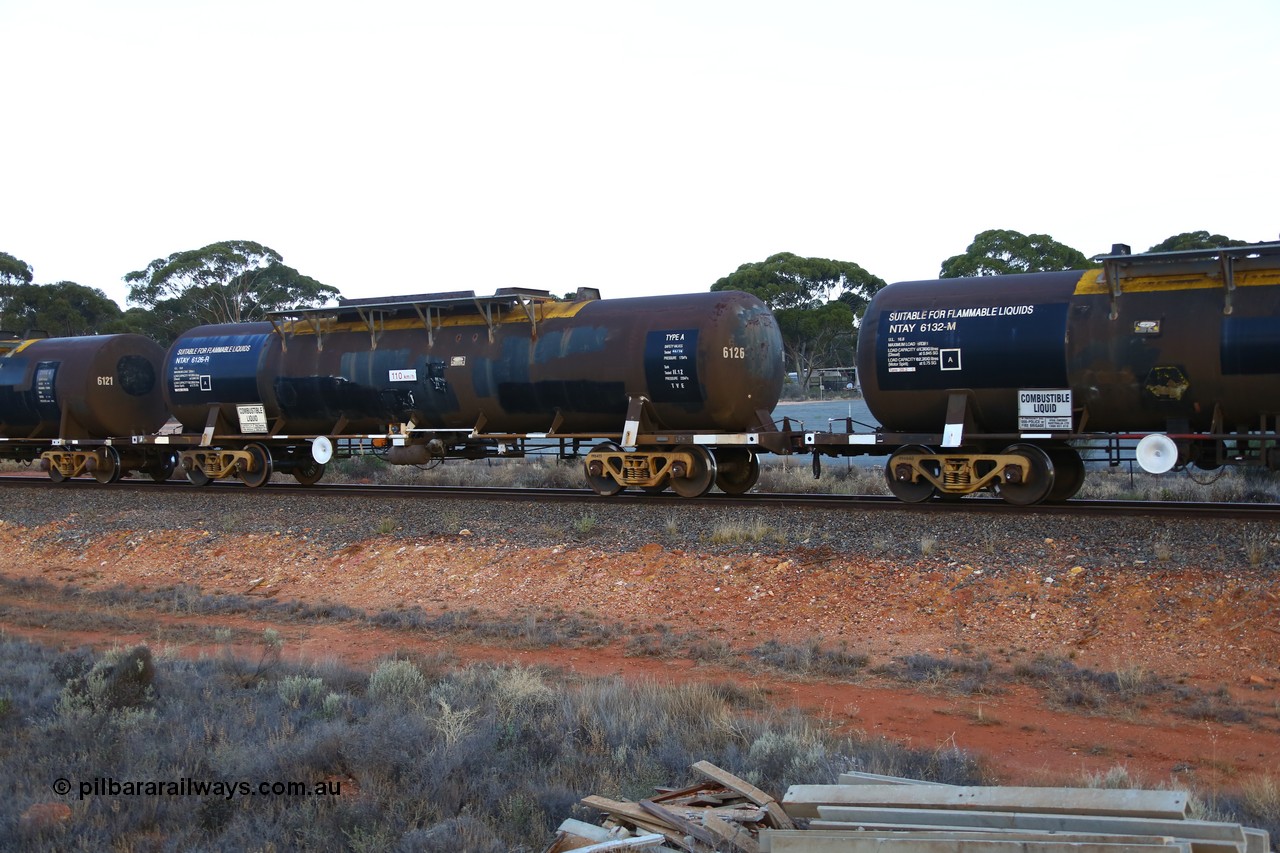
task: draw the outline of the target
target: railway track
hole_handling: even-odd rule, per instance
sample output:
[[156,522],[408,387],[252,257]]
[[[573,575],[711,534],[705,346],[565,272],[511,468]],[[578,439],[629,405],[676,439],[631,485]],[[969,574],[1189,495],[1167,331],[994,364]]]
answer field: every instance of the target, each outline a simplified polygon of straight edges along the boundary
[[[699,506],[760,509],[809,507],[814,509],[996,515],[1103,516],[1135,516],[1217,518],[1280,521],[1280,504],[1101,500],[1071,500],[1064,503],[1019,507],[994,498],[976,497],[959,500],[936,500],[908,505],[890,496],[775,493],[755,493],[738,496],[709,494],[692,502]],[[306,495],[318,500],[339,500],[355,498],[442,500],[491,500],[548,503],[578,503],[606,509],[610,506],[689,507],[692,501],[669,492],[657,494],[627,491],[605,498],[588,489],[474,487],[410,485],[324,484],[309,486],[287,483],[271,483],[253,491],[269,500],[271,495]],[[36,475],[0,475],[0,487],[33,487],[61,491],[110,489],[121,492],[191,491],[195,488],[179,479],[157,484],[148,480],[123,480],[106,487],[89,478],[56,483]],[[231,493],[248,488],[236,481],[221,481],[202,488]]]

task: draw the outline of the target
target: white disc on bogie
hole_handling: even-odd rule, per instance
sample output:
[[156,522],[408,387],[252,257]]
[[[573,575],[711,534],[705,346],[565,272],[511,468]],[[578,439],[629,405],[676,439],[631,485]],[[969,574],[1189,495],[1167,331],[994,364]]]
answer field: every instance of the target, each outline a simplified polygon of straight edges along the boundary
[[327,436],[318,436],[312,440],[311,453],[313,460],[320,465],[326,465],[333,457],[333,443]]
[[1146,436],[1138,442],[1135,452],[1136,460],[1144,471],[1154,474],[1162,474],[1168,472],[1176,465],[1178,458],[1178,449],[1174,440],[1161,433],[1154,433]]

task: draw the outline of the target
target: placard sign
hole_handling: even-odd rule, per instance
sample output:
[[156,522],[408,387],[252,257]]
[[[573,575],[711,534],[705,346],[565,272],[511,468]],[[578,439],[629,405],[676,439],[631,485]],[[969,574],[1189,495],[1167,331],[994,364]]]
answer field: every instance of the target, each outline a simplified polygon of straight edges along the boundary
[[268,432],[268,426],[264,406],[260,404],[251,404],[249,405],[238,405],[237,410],[240,426],[241,434],[264,434]]
[[645,360],[646,377],[651,398],[655,402],[699,402],[701,398],[697,369],[698,329],[674,329],[649,332],[646,337]]
[[1068,389],[1055,390],[1037,389],[1026,389],[1018,391],[1018,427],[1020,431],[1069,431],[1073,428],[1072,407],[1072,391]]

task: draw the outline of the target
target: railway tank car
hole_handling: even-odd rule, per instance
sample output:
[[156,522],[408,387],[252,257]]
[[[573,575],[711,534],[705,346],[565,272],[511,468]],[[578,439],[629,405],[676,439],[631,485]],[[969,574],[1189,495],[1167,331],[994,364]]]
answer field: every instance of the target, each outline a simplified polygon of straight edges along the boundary
[[857,357],[859,379],[869,409],[884,428],[876,440],[895,447],[886,468],[893,493],[906,502],[989,489],[1016,505],[1065,499],[1077,491],[1085,473],[1078,446],[1086,440],[1140,439],[1134,455],[1145,469],[1158,472],[1191,462],[1204,469],[1235,463],[1280,467],[1275,438],[1280,407],[1280,242],[1227,249],[1132,255],[1122,246],[1099,258],[1101,269],[897,283],[880,290],[865,312]]
[[164,349],[144,336],[131,334],[63,338],[25,338],[13,335],[0,341],[0,437],[5,458],[29,462],[37,460],[55,481],[87,473],[104,483],[118,478],[125,470],[142,469],[163,480],[173,471],[170,454],[137,448],[131,437],[152,435],[167,419],[159,378]]
[[195,484],[234,476],[255,487],[276,471],[291,473],[304,484],[318,480],[331,456],[353,440],[372,442],[394,463],[427,464],[443,458],[522,454],[527,438],[560,440],[562,446],[604,437],[583,459],[588,481],[597,492],[608,495],[628,486],[700,495],[717,482],[725,491],[746,491],[759,473],[752,442],[756,431],[772,427],[771,414],[784,383],[781,339],[772,313],[754,296],[736,292],[603,300],[588,290],[572,301],[555,300],[544,292],[510,288],[482,298],[468,292],[385,299],[343,300],[336,308],[283,312],[267,322],[196,327],[178,338],[164,361],[163,386],[169,410],[199,445],[181,449],[181,465]]

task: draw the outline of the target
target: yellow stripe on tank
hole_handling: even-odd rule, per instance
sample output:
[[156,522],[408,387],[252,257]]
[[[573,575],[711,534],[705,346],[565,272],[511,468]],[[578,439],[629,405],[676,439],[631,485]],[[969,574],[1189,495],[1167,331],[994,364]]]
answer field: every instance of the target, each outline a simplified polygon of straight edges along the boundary
[[[1224,286],[1220,275],[1184,272],[1170,275],[1148,275],[1126,276],[1121,281],[1121,293],[1132,293],[1209,289],[1223,290]],[[1280,268],[1255,270],[1237,270],[1233,275],[1236,287],[1265,286],[1280,285]],[[1086,270],[1077,283],[1074,295],[1109,295],[1111,291],[1110,284],[1103,279],[1103,269]]]
[[[594,300],[537,303],[534,312],[536,322],[541,323],[549,320],[575,317],[584,308]],[[454,316],[432,317],[432,329],[439,330],[454,327],[487,327],[483,314],[476,313]],[[345,331],[368,331],[368,324],[360,320],[341,322],[329,318],[321,321],[323,334]],[[423,319],[415,317],[392,320],[377,324],[379,330],[425,329]],[[515,308],[508,311],[495,321],[495,325],[519,324],[529,324],[529,319],[523,309]],[[280,324],[283,329],[293,335],[315,334],[315,330],[311,321],[295,321]]]
[[37,340],[46,340],[42,338],[32,338],[19,341],[10,341],[0,345],[0,357],[9,357],[18,354]]

